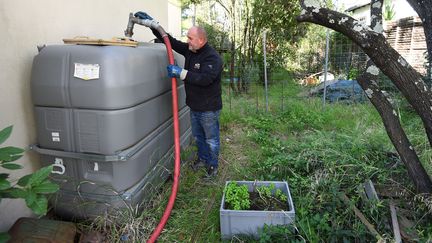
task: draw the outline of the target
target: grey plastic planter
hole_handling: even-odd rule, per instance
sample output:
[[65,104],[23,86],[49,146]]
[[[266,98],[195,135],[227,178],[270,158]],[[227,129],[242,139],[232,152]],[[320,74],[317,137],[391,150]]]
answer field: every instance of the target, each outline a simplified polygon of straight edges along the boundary
[[[295,212],[293,203],[287,182],[275,181],[235,181],[240,185],[247,184],[249,192],[252,192],[254,187],[266,185],[274,184],[276,189],[280,189],[287,197],[287,203],[289,206],[289,211],[265,211],[243,210],[230,210],[225,208],[225,192],[224,192],[221,203],[220,212],[220,222],[222,239],[230,239],[235,235],[251,235],[257,238],[259,229],[263,228],[264,224],[271,225],[286,225],[292,223],[295,217]],[[232,181],[227,181],[225,187],[231,182]]]

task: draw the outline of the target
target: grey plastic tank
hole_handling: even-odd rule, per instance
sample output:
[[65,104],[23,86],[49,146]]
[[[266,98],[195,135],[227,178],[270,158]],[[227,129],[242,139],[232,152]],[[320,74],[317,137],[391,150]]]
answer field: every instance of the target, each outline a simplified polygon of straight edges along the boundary
[[[117,109],[130,107],[150,99],[171,89],[171,83],[167,76],[166,67],[168,63],[164,44],[155,44],[145,43],[136,48],[117,46],[58,45],[46,46],[34,59],[32,69],[31,86],[33,105],[40,106],[67,107],[97,109]],[[175,53],[175,58],[179,65],[183,65],[183,57]]]
[[[151,171],[158,161],[170,150],[173,145],[173,123],[172,118],[162,124],[142,140],[132,147],[112,155],[104,156],[88,154],[68,153],[61,151],[46,149],[37,149],[41,154],[41,161],[44,166],[53,165],[53,171],[52,178],[65,190],[108,195],[118,194],[131,187]],[[185,107],[179,112],[180,134],[187,137],[191,135],[189,114],[189,110]]]
[[[37,141],[40,147],[75,152],[84,152],[102,154],[114,154],[115,152],[123,150],[133,145],[153,131],[172,116],[172,111],[171,90],[166,92],[147,101],[139,104],[135,106],[116,110],[102,110],[80,109],[35,106],[35,114],[37,130]],[[184,84],[178,87],[179,110],[185,107],[185,97]]]
[[[37,144],[43,148],[55,149],[73,152],[84,152],[102,154],[111,154],[130,147],[146,136],[158,126],[172,116],[171,83],[166,72],[167,59],[164,44],[146,44],[137,48],[113,46],[97,46],[75,45],[47,46],[34,58],[31,82],[32,96],[35,109],[37,132]],[[185,107],[185,94],[183,84],[179,81],[178,103],[179,109]],[[76,68],[77,63],[84,65],[97,65],[100,71],[92,73],[84,67]],[[179,63],[183,64],[183,57],[176,54]],[[86,79],[79,75],[88,71]]]
[[[82,217],[88,214],[93,216],[110,210],[108,206],[121,207],[139,203],[141,199],[148,197],[168,176],[172,167],[173,149],[173,133],[171,80],[167,76],[166,67],[168,63],[164,44],[147,44],[136,47],[71,45],[57,45],[44,47],[34,59],[31,80],[32,99],[34,104],[37,134],[37,144],[31,145],[32,149],[40,154],[42,165],[53,165],[52,177],[60,186],[60,190],[52,202],[56,212],[69,217]],[[187,147],[191,141],[190,112],[185,103],[185,93],[183,83],[179,81],[177,86],[180,129],[182,148]],[[177,64],[182,66],[184,61],[183,57],[174,52]],[[93,202],[100,206],[80,209],[82,203],[87,204]],[[80,205],[73,203],[78,200]]]

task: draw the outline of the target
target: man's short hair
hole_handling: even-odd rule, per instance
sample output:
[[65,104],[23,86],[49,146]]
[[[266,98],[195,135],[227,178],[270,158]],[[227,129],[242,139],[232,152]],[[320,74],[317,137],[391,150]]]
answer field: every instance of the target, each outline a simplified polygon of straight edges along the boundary
[[199,26],[195,26],[197,31],[197,33],[200,38],[205,38],[203,39],[207,40],[207,34],[206,30],[202,27]]

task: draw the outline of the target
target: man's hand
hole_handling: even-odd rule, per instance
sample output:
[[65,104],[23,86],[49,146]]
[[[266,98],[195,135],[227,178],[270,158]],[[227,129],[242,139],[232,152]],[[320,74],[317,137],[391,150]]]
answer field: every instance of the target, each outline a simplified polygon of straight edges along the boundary
[[183,80],[186,78],[186,75],[188,71],[178,66],[174,65],[169,65],[167,66],[168,76],[170,77],[174,77],[179,78]]
[[153,18],[151,16],[144,12],[140,11],[138,13],[137,11],[134,15],[135,17],[145,20],[153,20]]
[[135,17],[139,19],[139,22],[137,22],[138,24],[154,29],[156,29],[160,27],[159,23],[151,17],[151,16],[144,12],[140,11],[134,14]]

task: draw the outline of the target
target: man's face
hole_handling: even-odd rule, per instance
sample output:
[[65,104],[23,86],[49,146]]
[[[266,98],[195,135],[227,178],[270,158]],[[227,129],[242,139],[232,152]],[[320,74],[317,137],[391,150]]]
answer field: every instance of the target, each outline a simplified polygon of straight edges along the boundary
[[203,38],[200,38],[198,35],[196,30],[192,28],[188,31],[187,38],[188,38],[187,42],[189,46],[189,50],[195,52],[203,46],[204,42]]

